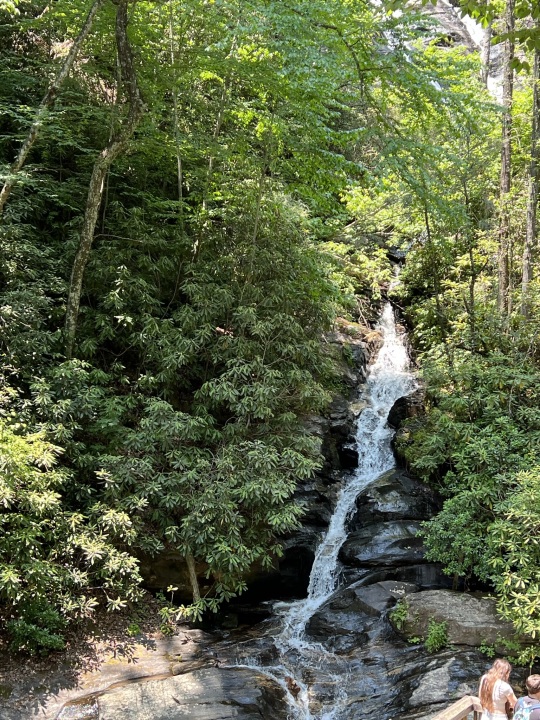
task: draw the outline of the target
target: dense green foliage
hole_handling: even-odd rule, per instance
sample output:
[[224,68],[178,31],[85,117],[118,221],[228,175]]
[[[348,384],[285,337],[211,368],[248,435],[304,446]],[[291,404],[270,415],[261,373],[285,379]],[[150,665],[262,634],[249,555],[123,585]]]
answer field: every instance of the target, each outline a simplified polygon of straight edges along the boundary
[[57,467],[58,448],[43,439],[43,433],[27,434],[22,427],[0,421],[0,496],[2,503],[0,557],[0,582],[8,616],[7,628],[13,636],[14,646],[31,651],[63,648],[62,631],[66,624],[66,617],[85,617],[97,602],[86,594],[89,586],[100,585],[112,605],[114,595],[120,594],[125,598],[134,598],[137,594],[132,580],[137,577],[136,560],[127,553],[115,548],[118,543],[128,543],[134,536],[132,524],[127,516],[109,509],[104,515],[96,505],[85,515],[62,504],[63,492],[69,478],[66,470]]

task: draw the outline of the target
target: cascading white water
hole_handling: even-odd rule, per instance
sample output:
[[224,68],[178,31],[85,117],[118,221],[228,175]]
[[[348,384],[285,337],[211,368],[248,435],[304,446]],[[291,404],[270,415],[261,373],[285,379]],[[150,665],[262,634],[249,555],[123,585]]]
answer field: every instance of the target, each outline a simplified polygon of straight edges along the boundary
[[306,624],[319,607],[328,599],[335,589],[338,569],[338,553],[346,538],[346,521],[354,508],[356,498],[361,490],[383,473],[394,466],[394,459],[390,444],[393,432],[387,425],[388,413],[396,400],[412,391],[415,385],[414,377],[409,368],[409,359],[402,335],[397,333],[392,306],[388,303],[384,308],[379,325],[383,338],[383,344],[369,374],[362,398],[367,404],[358,421],[356,435],[359,463],[357,470],[341,491],[327,532],[317,549],[309,583],[307,598],[292,604],[284,618],[283,632],[277,639],[281,650],[291,646],[302,647]]
[[[307,598],[290,604],[280,604],[274,607],[283,611],[282,629],[275,639],[275,644],[280,653],[282,664],[271,667],[274,679],[281,674],[295,678],[301,691],[293,715],[304,720],[311,720],[312,716],[309,709],[307,689],[301,678],[302,669],[310,666],[316,657],[319,664],[323,658],[330,654],[319,644],[305,640],[306,625],[315,613],[335,591],[339,569],[338,555],[347,535],[347,521],[353,510],[359,493],[382,474],[394,467],[394,459],[391,447],[392,430],[387,426],[388,413],[397,399],[412,392],[415,386],[414,376],[410,369],[408,356],[403,335],[397,332],[392,306],[388,302],[383,311],[378,328],[383,336],[383,343],[376,360],[372,366],[361,399],[367,404],[359,418],[356,434],[359,463],[357,470],[347,481],[340,492],[328,530],[318,546],[310,578]],[[333,706],[320,714],[321,720],[330,720],[335,717],[344,698],[335,697]],[[340,692],[346,692],[342,682]]]

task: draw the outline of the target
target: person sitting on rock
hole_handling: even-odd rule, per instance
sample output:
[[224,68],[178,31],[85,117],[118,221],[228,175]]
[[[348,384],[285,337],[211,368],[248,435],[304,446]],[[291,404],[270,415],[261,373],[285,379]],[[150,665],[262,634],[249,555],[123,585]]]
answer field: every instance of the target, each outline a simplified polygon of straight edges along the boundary
[[526,679],[526,684],[528,695],[518,699],[514,709],[514,716],[515,720],[536,720],[540,720],[540,675],[531,675]]
[[508,717],[506,708],[514,709],[517,699],[511,687],[508,682],[512,667],[508,661],[504,659],[497,659],[487,673],[483,675],[480,681],[479,694],[480,701],[483,709],[482,720],[507,720]]

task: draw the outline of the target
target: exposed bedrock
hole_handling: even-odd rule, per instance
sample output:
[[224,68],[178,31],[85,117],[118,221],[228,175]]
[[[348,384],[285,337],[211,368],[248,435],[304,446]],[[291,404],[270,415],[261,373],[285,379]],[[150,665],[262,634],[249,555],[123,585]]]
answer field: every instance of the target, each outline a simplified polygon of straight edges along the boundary
[[[433,578],[434,567],[431,563],[425,571],[417,568],[424,563],[422,539],[417,535],[421,522],[431,517],[439,506],[439,499],[433,491],[404,470],[391,470],[370,484],[357,498],[355,511],[350,522],[350,532],[340,552],[340,558],[344,565],[350,568],[364,568],[367,576],[369,569],[377,569],[376,580],[399,580],[416,583],[422,587],[439,585],[441,573],[437,570]],[[415,569],[404,573],[406,566]]]
[[417,534],[420,525],[418,521],[408,520],[396,520],[394,521],[373,523],[350,533],[340,552],[340,558],[345,564],[354,566],[369,567],[384,565],[394,567],[406,564],[415,564],[422,560],[424,556],[422,540]]
[[288,720],[288,705],[285,699],[286,692],[279,684],[263,674],[251,669],[229,669],[205,668],[187,674],[122,685],[94,698],[90,698],[79,703],[65,706],[57,720],[167,720],[226,720],[231,717],[240,720]]

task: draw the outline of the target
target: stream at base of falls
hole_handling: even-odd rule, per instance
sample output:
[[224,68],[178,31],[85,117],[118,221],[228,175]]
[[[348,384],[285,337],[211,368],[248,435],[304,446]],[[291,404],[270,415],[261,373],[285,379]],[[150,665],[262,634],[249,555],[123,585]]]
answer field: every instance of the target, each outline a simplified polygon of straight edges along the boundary
[[[387,425],[388,414],[397,399],[411,393],[416,385],[406,348],[404,335],[397,330],[392,307],[389,303],[384,307],[378,326],[384,341],[370,370],[360,399],[366,405],[357,421],[356,439],[359,461],[357,470],[344,478],[328,529],[321,539],[316,551],[306,598],[289,603],[273,603],[274,616],[263,638],[245,642],[236,663],[258,668],[285,688],[289,699],[291,720],[340,720],[348,716],[349,685],[357,683],[353,676],[365,662],[348,648],[345,654],[333,651],[332,643],[318,641],[310,636],[308,625],[315,615],[334,594],[340,582],[339,552],[347,536],[347,526],[359,493],[395,465],[391,442],[394,432]],[[355,687],[355,700],[359,696]],[[370,675],[362,672],[364,678]]]

